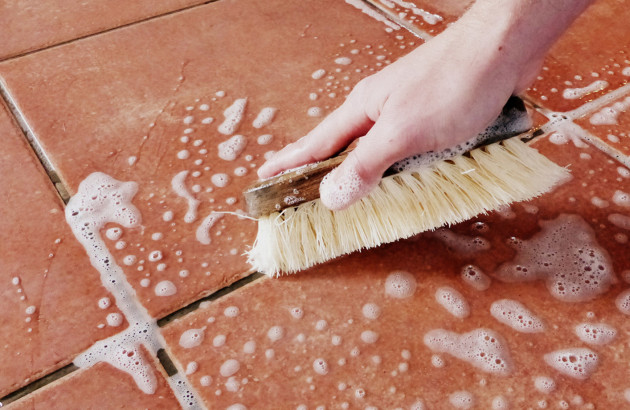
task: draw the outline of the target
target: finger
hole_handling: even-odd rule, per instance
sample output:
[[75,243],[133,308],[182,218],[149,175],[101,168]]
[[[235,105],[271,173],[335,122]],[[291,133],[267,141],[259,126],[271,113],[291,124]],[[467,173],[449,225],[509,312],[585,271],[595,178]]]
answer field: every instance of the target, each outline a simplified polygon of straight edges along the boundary
[[361,105],[355,103],[355,98],[348,98],[341,106],[329,115],[316,127],[304,137],[296,142],[285,147],[277,153],[258,169],[259,178],[268,178],[283,171],[328,158],[347,146],[352,141],[366,132],[373,122],[367,117]]
[[409,147],[409,140],[404,133],[396,130],[386,118],[381,117],[375,124],[365,137],[361,138],[357,146],[348,156],[343,163],[328,174],[322,181],[320,185],[320,199],[325,206],[332,210],[343,210],[369,193],[379,182],[383,174],[392,164],[408,155]]

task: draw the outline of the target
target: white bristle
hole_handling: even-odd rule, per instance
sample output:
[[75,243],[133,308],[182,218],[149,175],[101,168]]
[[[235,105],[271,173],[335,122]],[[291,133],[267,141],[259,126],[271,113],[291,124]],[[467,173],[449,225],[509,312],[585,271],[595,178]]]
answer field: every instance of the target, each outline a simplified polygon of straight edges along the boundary
[[248,253],[248,262],[258,271],[272,276],[299,271],[333,258],[363,249],[374,247],[446,225],[455,224],[511,203],[528,200],[550,190],[556,185],[570,176],[568,170],[555,164],[537,151],[515,138],[470,151],[469,156],[462,156],[439,162],[418,171],[406,171],[383,178],[378,186],[368,195],[344,211],[329,211],[319,199],[260,218],[257,236],[253,247]]

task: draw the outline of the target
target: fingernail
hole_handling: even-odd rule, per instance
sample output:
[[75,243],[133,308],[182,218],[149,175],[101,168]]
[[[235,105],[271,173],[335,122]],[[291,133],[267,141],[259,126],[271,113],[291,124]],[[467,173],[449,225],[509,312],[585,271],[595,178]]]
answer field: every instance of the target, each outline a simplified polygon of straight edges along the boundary
[[320,199],[325,206],[333,211],[337,211],[345,209],[370,192],[373,186],[362,179],[353,167],[349,167],[342,164],[325,176],[320,184]]

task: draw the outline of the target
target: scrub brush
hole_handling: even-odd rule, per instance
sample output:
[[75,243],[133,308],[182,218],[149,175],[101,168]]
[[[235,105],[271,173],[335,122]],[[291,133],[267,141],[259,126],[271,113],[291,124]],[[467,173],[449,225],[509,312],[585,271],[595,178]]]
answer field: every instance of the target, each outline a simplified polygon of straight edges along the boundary
[[249,215],[258,219],[258,233],[252,249],[248,251],[248,262],[258,271],[272,276],[299,271],[342,255],[388,243],[447,225],[455,224],[511,203],[528,200],[550,190],[569,175],[566,169],[557,165],[525,143],[536,134],[522,134],[531,128],[531,120],[521,99],[512,96],[495,122],[482,133],[465,143],[438,153],[430,152],[405,159],[393,165],[370,194],[343,211],[331,211],[322,204],[319,198],[319,185],[324,176],[344,160],[346,153],[318,163],[307,165],[259,182],[244,191]]

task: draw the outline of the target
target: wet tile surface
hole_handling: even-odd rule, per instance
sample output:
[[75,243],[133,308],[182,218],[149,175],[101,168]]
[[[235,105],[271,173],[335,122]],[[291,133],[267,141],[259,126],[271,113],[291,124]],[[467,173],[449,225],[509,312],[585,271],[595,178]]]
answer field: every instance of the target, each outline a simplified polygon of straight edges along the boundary
[[468,8],[474,2],[470,0],[452,0],[436,2],[434,1],[418,1],[410,2],[403,0],[368,0],[383,12],[391,16],[394,21],[403,21],[411,27],[417,28],[431,36],[434,36],[440,33],[451,23],[457,20]]
[[625,96],[619,98],[611,101],[603,107],[576,121],[576,123],[584,128],[608,146],[623,155],[630,156],[630,89]]
[[79,370],[11,404],[6,408],[11,410],[28,409],[50,409],[51,405],[57,408],[72,409],[132,408],[137,409],[173,409],[180,408],[179,404],[173,395],[164,377],[156,370],[157,388],[154,394],[145,394],[138,389],[131,376],[124,374],[107,364],[98,364],[88,369]]
[[630,29],[626,23],[630,17],[630,10],[624,0],[602,0],[596,2],[581,16],[577,20],[551,49],[539,78],[528,91],[527,95],[539,104],[554,111],[569,111],[627,83],[630,79],[630,69],[626,68],[630,65]]
[[9,0],[2,3],[0,10],[0,27],[3,27],[3,40],[0,46],[0,60],[103,31],[203,2],[202,0],[172,0],[161,2],[142,1],[136,2],[126,2],[122,1],[110,2],[99,0],[84,1],[69,7],[67,3],[57,0],[35,1],[27,1]]
[[[256,281],[168,325],[162,330],[181,368],[197,369],[188,376],[210,407],[223,407],[239,403],[251,408],[261,403],[280,403],[287,408],[325,406],[329,408],[410,408],[420,400],[429,408],[468,408],[470,399],[477,408],[500,408],[502,402],[513,408],[582,408],[627,406],[630,385],[622,375],[628,375],[628,310],[620,304],[629,289],[630,261],[627,251],[628,220],[610,215],[628,215],[627,202],[611,200],[616,189],[630,191],[630,180],[618,172],[619,165],[594,148],[578,143],[560,147],[543,138],[536,143],[537,149],[560,164],[571,166],[574,178],[546,196],[454,227],[340,259],[294,276]],[[596,197],[609,202],[605,208]]]
[[[239,193],[256,178],[254,169],[264,161],[264,155],[298,138],[317,124],[326,113],[337,107],[356,82],[405,53],[420,41],[404,30],[385,32],[388,27],[343,2],[287,1],[260,2],[231,0],[215,3],[89,39],[0,64],[0,75],[65,183],[75,193],[80,182],[94,171],[104,172],[119,180],[137,182],[140,188],[133,202],[142,212],[143,228],[128,231],[111,242],[111,249],[142,302],[153,316],[159,317],[239,279],[249,270],[242,253],[254,241],[255,223],[229,215],[211,214],[216,211],[237,212],[244,207]],[[177,292],[164,292],[165,286]],[[245,28],[259,26],[255,32]]]
[[124,320],[116,326],[108,326],[107,315],[120,315],[108,293],[101,285],[98,273],[92,268],[83,250],[78,244],[65,222],[62,204],[48,178],[23,137],[10,119],[4,105],[0,105],[0,133],[3,143],[0,155],[0,194],[3,216],[0,221],[0,312],[0,360],[3,364],[0,374],[0,397],[67,363],[97,340],[104,338],[126,327]]

